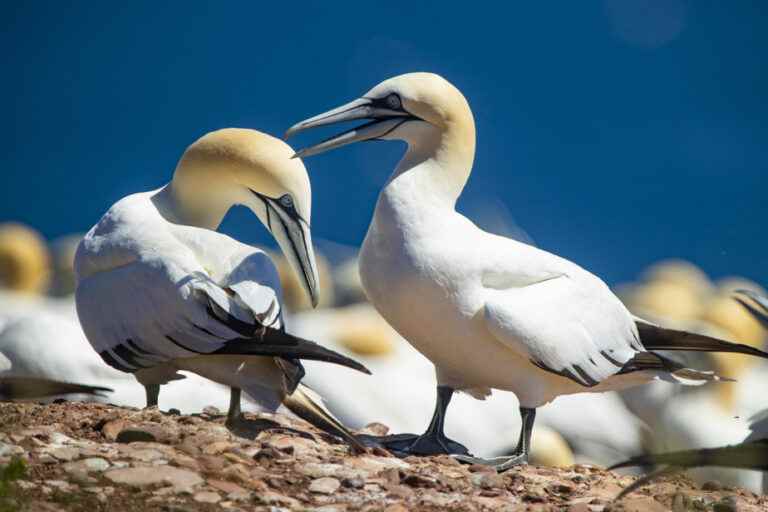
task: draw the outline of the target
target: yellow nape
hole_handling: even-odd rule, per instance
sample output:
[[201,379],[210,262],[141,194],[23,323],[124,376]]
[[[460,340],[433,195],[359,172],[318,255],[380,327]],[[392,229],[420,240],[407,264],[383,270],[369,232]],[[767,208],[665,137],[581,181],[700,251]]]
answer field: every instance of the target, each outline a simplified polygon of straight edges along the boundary
[[5,223],[0,225],[0,287],[19,292],[41,294],[47,290],[50,278],[50,257],[48,249],[44,240],[40,234],[31,228],[19,223]]
[[544,426],[536,426],[533,431],[531,442],[531,448],[530,461],[532,464],[552,467],[568,467],[575,464],[575,459],[573,451],[565,439],[556,431]]
[[[312,309],[311,300],[295,272],[282,254],[273,253],[269,254],[277,268],[283,293],[284,306],[287,311],[294,313]],[[319,280],[319,299],[318,308],[324,308],[331,307],[334,302],[334,289],[330,264],[322,254],[315,253]]]
[[386,356],[394,353],[396,333],[378,313],[374,308],[366,303],[335,309],[333,322],[334,336],[337,342],[353,353],[362,356]]

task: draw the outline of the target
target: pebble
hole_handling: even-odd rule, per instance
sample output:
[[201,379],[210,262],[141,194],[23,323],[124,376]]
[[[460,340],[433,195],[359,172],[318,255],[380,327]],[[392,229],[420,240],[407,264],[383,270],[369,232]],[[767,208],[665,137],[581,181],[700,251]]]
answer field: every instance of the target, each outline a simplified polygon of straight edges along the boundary
[[505,487],[504,477],[502,475],[495,473],[473,473],[471,476],[471,480],[474,485],[483,489],[495,489]]
[[49,454],[61,461],[72,461],[80,456],[80,451],[78,448],[70,447],[57,447],[49,450]]
[[114,483],[124,484],[136,487],[144,487],[152,485],[163,484],[169,485],[178,491],[186,491],[204,482],[198,474],[191,471],[170,466],[160,466],[158,467],[136,467],[110,470],[104,473],[105,477]]
[[108,421],[102,426],[101,431],[106,438],[111,441],[115,441],[119,433],[125,428],[126,424],[125,420],[119,419]]
[[92,472],[102,472],[106,470],[110,467],[110,463],[105,459],[97,457],[93,457],[74,462],[69,462],[63,465],[64,471],[68,473],[85,472],[85,473]]
[[11,457],[15,455],[20,455],[24,453],[24,449],[19,446],[7,443],[0,442],[0,457]]
[[116,442],[121,443],[146,442],[155,442],[157,439],[153,434],[144,430],[132,428],[128,428],[119,432],[116,438]]
[[194,501],[202,503],[213,503],[211,504],[217,503],[221,500],[221,496],[218,493],[209,491],[204,491],[202,492],[194,493],[193,497]]
[[719,501],[713,504],[713,512],[737,512],[738,510],[736,499],[734,496],[725,496]]
[[705,491],[719,491],[723,489],[723,487],[722,483],[716,480],[710,480],[712,481],[708,481],[704,482],[701,486],[701,489]]
[[314,493],[325,494],[329,495],[334,493],[340,488],[341,484],[339,480],[335,478],[331,477],[322,477],[312,481],[309,487],[309,491]]

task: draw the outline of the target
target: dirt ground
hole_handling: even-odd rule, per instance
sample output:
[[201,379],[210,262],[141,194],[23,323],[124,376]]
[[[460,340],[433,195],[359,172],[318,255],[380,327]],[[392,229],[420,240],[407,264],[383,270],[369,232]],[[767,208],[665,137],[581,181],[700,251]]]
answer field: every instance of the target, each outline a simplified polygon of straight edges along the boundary
[[[226,510],[237,511],[387,511],[508,511],[631,512],[682,511],[746,512],[768,511],[768,497],[711,483],[701,488],[682,476],[670,477],[645,487],[616,503],[614,496],[635,479],[584,464],[562,469],[531,466],[516,468],[500,475],[483,467],[462,465],[448,457],[396,459],[383,450],[354,456],[346,446],[299,421],[280,415],[248,415],[249,421],[233,433],[226,428],[219,412],[210,408],[200,415],[186,416],[91,403],[65,402],[56,404],[0,403],[0,468],[0,512],[34,512],[67,511],[100,512],[156,511],[169,512]],[[373,425],[366,432],[382,434],[386,427]]]

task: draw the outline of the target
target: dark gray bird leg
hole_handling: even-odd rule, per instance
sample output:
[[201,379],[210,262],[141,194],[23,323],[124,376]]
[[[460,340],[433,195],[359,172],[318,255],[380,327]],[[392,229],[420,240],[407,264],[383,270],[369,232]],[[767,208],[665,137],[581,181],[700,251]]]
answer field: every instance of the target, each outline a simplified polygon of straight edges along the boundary
[[516,449],[511,456],[498,457],[487,459],[462,455],[454,455],[454,458],[464,463],[488,465],[494,467],[497,471],[502,472],[514,466],[528,463],[529,459],[532,430],[534,425],[536,412],[536,408],[530,408],[520,407],[520,412],[522,421],[520,435]]
[[241,407],[241,388],[231,388],[229,409],[227,415],[226,424],[233,424],[239,420],[242,416]]
[[144,384],[146,396],[147,408],[152,407],[157,407],[158,403],[160,388],[160,384],[149,384],[145,385]]
[[364,443],[380,445],[400,456],[415,455],[462,454],[470,454],[465,446],[446,437],[444,433],[444,427],[446,411],[454,392],[452,388],[445,386],[438,386],[435,410],[431,421],[427,429],[422,435],[410,434],[399,434],[381,437],[366,436],[361,439]]

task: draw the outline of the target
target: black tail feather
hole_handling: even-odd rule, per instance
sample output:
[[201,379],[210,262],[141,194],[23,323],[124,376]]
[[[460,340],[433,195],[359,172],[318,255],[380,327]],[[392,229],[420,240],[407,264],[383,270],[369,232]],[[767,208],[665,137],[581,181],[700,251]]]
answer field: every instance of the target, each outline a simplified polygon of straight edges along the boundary
[[239,338],[228,341],[222,348],[214,352],[214,354],[237,355],[258,355],[280,357],[287,359],[314,360],[337,364],[368,374],[372,373],[364,365],[348,357],[324,347],[316,343],[290,334],[281,330],[269,328],[264,328],[255,338]]
[[101,393],[112,392],[112,389],[104,387],[85,385],[32,377],[24,377],[4,376],[0,378],[0,400],[43,398],[53,396],[67,394],[81,394],[100,395]]
[[768,359],[768,353],[748,345],[729,342],[716,338],[694,333],[661,327],[646,321],[636,318],[636,323],[642,345],[648,350],[689,351],[740,353]]

